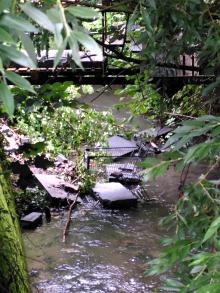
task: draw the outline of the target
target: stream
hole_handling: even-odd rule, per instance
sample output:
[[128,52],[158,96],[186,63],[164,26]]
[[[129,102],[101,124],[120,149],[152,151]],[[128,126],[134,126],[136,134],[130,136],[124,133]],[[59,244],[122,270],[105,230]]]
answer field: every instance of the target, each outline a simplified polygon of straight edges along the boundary
[[[147,262],[157,256],[161,247],[160,239],[168,233],[165,228],[159,227],[159,220],[168,214],[171,205],[175,200],[177,187],[171,179],[167,185],[167,178],[174,179],[173,173],[162,179],[164,182],[149,187],[150,196],[158,198],[156,202],[146,203],[139,203],[137,208],[126,210],[108,210],[98,206],[94,206],[94,202],[80,207],[72,213],[72,221],[66,244],[62,243],[62,234],[66,219],[66,212],[58,213],[52,217],[51,223],[45,223],[34,231],[24,231],[23,236],[27,256],[28,268],[30,273],[33,292],[56,293],[68,293],[72,292],[79,293],[106,293],[110,292],[123,293],[142,293],[153,292],[160,284],[160,278],[149,277],[145,274]],[[97,111],[110,109],[119,100],[112,92],[108,91],[91,104]],[[149,124],[146,119],[140,117],[133,121],[140,129],[145,129]],[[112,110],[117,120],[129,116],[129,112]],[[97,93],[82,98],[83,102],[90,103]],[[168,197],[164,199],[164,191]]]
[[149,292],[158,287],[159,283],[157,278],[147,277],[145,273],[147,262],[158,255],[160,247],[160,241],[161,235],[165,236],[167,231],[158,225],[158,221],[163,217],[169,213],[169,205],[154,203],[141,203],[136,209],[122,210],[108,210],[92,205],[82,206],[73,213],[69,235],[66,244],[62,243],[62,231],[64,227],[66,216],[64,213],[52,218],[51,223],[47,223],[33,231],[26,231],[23,235],[27,256],[28,265],[34,292],[57,293],[67,293],[72,292],[83,293],[87,292],[94,293],[116,292],[119,293],[136,293]]

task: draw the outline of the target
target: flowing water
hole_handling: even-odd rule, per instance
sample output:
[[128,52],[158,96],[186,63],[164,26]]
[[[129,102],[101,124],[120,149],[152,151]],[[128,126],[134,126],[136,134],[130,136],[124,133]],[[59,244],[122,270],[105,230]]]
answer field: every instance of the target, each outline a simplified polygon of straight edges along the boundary
[[[23,234],[31,280],[34,292],[57,293],[68,293],[72,292],[79,293],[106,293],[110,292],[123,293],[141,293],[153,292],[159,285],[159,278],[148,277],[145,273],[147,262],[159,254],[161,237],[166,235],[167,231],[158,224],[160,219],[168,214],[170,205],[175,200],[178,185],[173,182],[175,176],[173,172],[166,176],[157,184],[149,187],[149,195],[158,199],[157,203],[140,203],[137,208],[128,210],[107,210],[100,207],[91,205],[80,208],[73,213],[71,226],[66,244],[62,243],[62,233],[65,224],[66,214],[58,214],[49,224],[45,224],[34,231],[30,231]],[[92,103],[93,107],[99,111],[111,109],[118,100],[110,90]],[[149,126],[149,121],[140,116],[133,123],[143,129]],[[116,119],[129,118],[129,113],[124,110],[120,111],[113,110]],[[87,95],[81,100],[89,104],[98,93],[95,93],[91,96]],[[176,176],[175,181],[179,181]]]
[[160,247],[160,239],[161,235],[165,235],[168,231],[158,225],[158,221],[169,213],[169,207],[163,204],[151,203],[152,204],[142,203],[136,209],[122,210],[108,210],[92,205],[80,208],[73,213],[71,226],[69,234],[65,245],[61,240],[66,217],[66,213],[57,217],[53,217],[51,223],[45,224],[32,232],[26,232],[23,234],[26,248],[28,264],[33,287],[36,292],[61,293],[75,292],[80,293],[88,292],[91,293],[105,293],[109,292],[126,293],[133,293],[152,292],[154,288],[158,287],[158,279],[147,277],[145,273],[147,262],[158,255]]
[[[145,293],[152,292],[160,286],[160,278],[149,277],[145,274],[147,262],[157,256],[161,247],[160,239],[170,233],[159,225],[160,219],[169,214],[170,207],[177,199],[180,175],[175,172],[174,168],[170,168],[165,175],[160,177],[156,182],[148,183],[148,195],[157,199],[156,203],[139,203],[138,208],[126,210],[110,210],[104,209],[91,203],[81,207],[73,212],[69,235],[66,244],[62,243],[62,232],[64,228],[66,217],[66,212],[60,213],[52,217],[51,223],[45,223],[36,230],[23,233],[29,269],[34,292],[57,293],[107,293],[111,292],[122,293]],[[91,105],[98,110],[106,110],[119,100],[109,91]],[[188,180],[194,180],[204,171],[204,166],[200,166],[191,171]],[[141,129],[147,128],[148,121],[140,116],[136,121]],[[113,112],[117,120],[130,115],[126,112]],[[96,94],[85,96],[83,101],[89,103]]]

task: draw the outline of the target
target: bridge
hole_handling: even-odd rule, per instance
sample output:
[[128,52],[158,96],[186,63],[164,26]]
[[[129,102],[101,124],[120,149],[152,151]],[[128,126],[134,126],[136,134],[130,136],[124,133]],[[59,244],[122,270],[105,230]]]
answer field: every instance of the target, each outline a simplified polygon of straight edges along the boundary
[[[56,55],[57,51],[52,49],[40,51],[37,59],[38,63],[36,69],[21,68],[16,64],[12,64],[8,70],[15,72],[27,78],[32,84],[39,85],[46,83],[62,82],[67,81],[72,81],[77,84],[100,84],[105,85],[133,83],[131,79],[127,80],[126,76],[131,76],[141,72],[147,66],[141,58],[141,53],[144,49],[141,43],[139,43],[134,39],[128,37],[128,27],[129,17],[133,9],[132,2],[125,13],[117,4],[121,1],[102,0],[100,4],[93,5],[100,10],[102,23],[101,31],[97,32],[91,32],[91,34],[103,48],[103,56],[101,57],[84,51],[80,51],[81,62],[84,69],[78,68],[71,60],[71,50],[64,50],[60,61],[57,67],[53,69],[53,61]],[[158,69],[154,73],[152,81],[160,86],[165,84],[177,90],[186,84],[204,84],[212,82],[215,77],[211,75],[205,75],[197,62],[196,53],[190,54],[184,54],[180,56],[178,64],[172,64],[160,63],[156,64]],[[108,24],[107,19],[108,13],[119,13],[124,14],[124,22],[118,27]],[[111,59],[116,59],[125,61],[131,65],[130,67],[118,68],[112,64]],[[87,6],[91,6],[88,2],[76,0],[67,0],[62,1],[64,5],[77,4],[82,4]],[[140,25],[133,25],[129,31],[141,29]],[[129,54],[125,54],[125,45],[129,50]]]

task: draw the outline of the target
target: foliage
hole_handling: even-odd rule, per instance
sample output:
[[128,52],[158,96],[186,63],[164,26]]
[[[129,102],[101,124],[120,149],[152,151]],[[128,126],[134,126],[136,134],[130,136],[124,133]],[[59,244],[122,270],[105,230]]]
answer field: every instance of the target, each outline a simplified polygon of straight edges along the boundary
[[[108,136],[116,132],[118,128],[115,120],[110,112],[98,112],[91,109],[87,106],[79,103],[78,99],[80,96],[80,88],[70,85],[70,83],[65,83],[63,84],[57,83],[52,86],[46,84],[40,89],[38,95],[34,97],[29,97],[18,106],[17,121],[17,125],[24,134],[29,136],[32,142],[44,141],[46,144],[46,150],[55,154],[60,153],[69,154],[73,149],[80,153],[83,145],[89,145],[100,144],[105,142]],[[82,89],[86,90],[85,85]]]
[[[219,263],[220,257],[219,248],[219,228],[220,224],[219,209],[219,191],[218,184],[210,180],[203,178],[199,178],[197,182],[193,184],[189,184],[184,190],[183,194],[178,202],[172,215],[166,219],[166,223],[172,224],[177,223],[175,236],[169,239],[163,240],[165,248],[162,251],[159,259],[151,261],[150,275],[151,275],[165,272],[174,265],[175,269],[175,274],[179,282],[172,285],[168,284],[162,288],[167,291],[171,290],[180,292],[218,292],[219,286]],[[205,291],[203,286],[207,286]]]
[[201,115],[205,115],[209,110],[207,103],[206,104],[207,100],[202,95],[203,86],[201,85],[194,85],[188,84],[190,85],[185,85],[182,89],[172,96],[169,107],[169,111],[173,113],[177,113],[191,116],[196,117]]
[[[30,84],[22,78],[5,70],[11,61],[26,67],[35,67],[36,61],[32,39],[41,47],[43,39],[48,49],[48,40],[51,34],[55,40],[55,45],[58,49],[54,64],[55,68],[64,50],[68,45],[72,51],[72,59],[81,67],[78,50],[81,45],[87,49],[101,54],[100,50],[81,24],[82,18],[91,19],[97,15],[95,11],[78,6],[63,7],[60,0],[37,1],[38,8],[34,8],[29,3],[16,7],[17,1],[0,1],[0,71],[1,75],[0,90],[1,100],[5,111],[12,117],[14,109],[13,95],[7,85],[9,81],[30,91],[30,104],[23,105],[20,109],[22,115],[18,122],[33,139],[45,139],[47,143],[47,148],[55,152],[59,150],[70,151],[66,143],[71,143],[73,147],[80,149],[79,145],[88,141],[93,144],[101,137],[106,130],[102,114],[92,113],[89,109],[79,108],[72,108],[75,99],[63,97],[62,101],[58,102],[53,93],[46,102],[48,96],[37,104],[32,98],[36,96]],[[165,248],[160,258],[152,263],[151,274],[162,273],[173,266],[177,278],[168,280],[163,290],[185,292],[219,292],[219,181],[217,176],[215,181],[210,180],[208,176],[215,167],[219,165],[219,117],[205,116],[192,121],[187,121],[175,130],[174,134],[165,146],[172,149],[167,154],[163,154],[160,160],[149,160],[144,163],[146,168],[146,179],[153,178],[163,174],[173,163],[180,170],[187,175],[188,165],[204,161],[210,164],[210,170],[199,178],[195,184],[186,185],[185,176],[180,183],[180,198],[170,219],[172,225],[176,225],[176,233],[174,237],[164,241]],[[143,52],[137,58],[136,62],[140,65],[140,57],[150,70],[145,77],[138,76],[136,84],[125,89],[125,94],[135,96],[130,106],[133,116],[142,113],[148,113],[158,116],[167,109],[167,102],[166,97],[161,97],[153,87],[146,82],[161,67],[168,68],[179,64],[179,59],[182,54],[190,54],[195,53],[198,57],[198,63],[204,73],[216,75],[216,80],[203,91],[204,97],[210,94],[218,97],[219,75],[219,42],[220,28],[219,24],[220,6],[218,0],[174,0],[163,1],[157,0],[140,0],[136,1],[123,1],[123,8],[134,8],[130,24],[140,24],[140,31],[132,31],[132,37],[143,44]],[[174,109],[192,115],[203,114],[200,110],[195,113],[195,108],[199,103],[200,98],[196,97],[196,104],[192,105],[192,97],[184,90],[173,98]],[[98,136],[91,137],[92,123],[88,123],[90,118],[94,121],[100,120],[104,130],[98,123],[94,123]],[[179,94],[185,99],[178,109]],[[35,34],[43,29],[42,38]],[[129,51],[125,49],[126,57],[130,57]],[[18,40],[23,52],[17,45]],[[51,134],[48,137],[44,131]],[[64,141],[63,147],[60,138]],[[39,137],[42,131],[43,137]],[[27,20],[30,16],[31,22]]]
[[218,46],[216,42],[216,38],[219,34],[220,30],[219,25],[219,1],[190,0],[186,1],[179,0],[173,1],[164,1],[150,0],[144,1],[138,1],[138,6],[135,11],[136,17],[133,18],[137,21],[139,20],[140,25],[145,27],[145,30],[142,35],[142,41],[146,47],[143,52],[148,64],[149,62],[154,66],[156,62],[176,63],[176,62],[181,54],[189,52],[198,52],[199,64],[206,64],[206,71],[208,68],[213,72],[219,67],[219,55]]
[[[39,8],[34,7],[30,3],[20,4],[15,1],[2,0],[0,7],[0,72],[1,76],[0,87],[0,95],[3,106],[3,111],[8,113],[9,117],[12,118],[14,111],[14,102],[13,95],[8,86],[9,82],[33,93],[34,89],[28,81],[19,75],[5,69],[12,62],[21,66],[31,68],[35,68],[37,62],[35,52],[35,47],[32,40],[37,33],[36,39],[38,40],[35,44],[40,43],[39,34],[43,31],[42,38],[49,39],[49,34],[53,35],[57,51],[54,62],[54,68],[57,66],[64,50],[68,45],[72,52],[72,59],[78,66],[82,67],[79,54],[79,45],[81,45],[90,51],[99,55],[103,53],[97,44],[87,32],[80,23],[80,18],[92,19],[97,17],[97,13],[94,9],[80,6],[73,6],[63,7],[60,0],[54,1],[38,1]],[[32,21],[27,20],[28,16]],[[16,46],[19,42],[20,46]],[[35,25],[30,22],[33,21]]]
[[[28,96],[18,106],[16,114],[17,126],[23,134],[28,136],[34,145],[35,149],[41,153],[44,151],[48,152],[54,156],[60,153],[65,155],[76,161],[76,176],[79,177],[81,191],[86,192],[94,183],[94,176],[88,173],[84,167],[83,158],[83,151],[86,146],[105,146],[108,137],[118,132],[121,127],[118,126],[111,112],[98,112],[90,108],[88,105],[80,104],[79,99],[81,95],[80,92],[92,92],[91,86],[86,86],[78,87],[74,86],[69,81],[63,84],[59,83],[51,85],[46,84],[37,91],[37,95]],[[72,158],[72,153],[76,151],[76,157]],[[44,149],[40,148],[43,144]],[[32,150],[31,155],[34,155]]]
[[[128,84],[125,88],[116,90],[114,94],[122,96],[119,103],[114,106],[118,109],[128,108],[131,114],[131,118],[135,116],[144,114],[149,117],[156,118],[160,117],[163,111],[164,111],[163,106],[166,104],[162,97],[155,88],[155,86],[149,82],[150,79],[148,73],[146,72],[138,74],[134,77],[129,77],[134,79],[134,84]],[[124,101],[125,97],[131,97],[131,100],[127,101],[128,102]]]
[[[164,247],[161,252],[160,257],[150,262],[148,272],[152,275],[164,273],[168,271],[173,275],[173,279],[167,279],[161,289],[170,292],[218,292],[220,287],[219,279],[220,275],[219,258],[219,251],[220,223],[219,216],[220,212],[219,205],[219,177],[213,172],[219,165],[219,144],[220,140],[219,133],[219,116],[204,116],[183,122],[181,126],[177,127],[165,146],[167,153],[163,153],[160,157],[146,160],[143,164],[146,169],[144,173],[146,180],[153,179],[164,174],[171,165],[175,166],[177,170],[181,172],[179,190],[179,198],[170,216],[162,222],[176,228],[175,233],[171,238],[162,240]],[[186,1],[179,0],[173,1],[164,1],[150,0],[148,1],[139,1],[137,8],[134,13],[134,22],[145,28],[141,32],[141,40],[144,45],[143,55],[148,65],[152,65],[151,75],[156,72],[158,67],[169,67],[179,63],[179,59],[182,54],[191,54],[196,53],[198,63],[206,74],[212,74],[216,76],[216,81],[206,87],[201,94],[201,88],[189,86],[184,88],[171,99],[171,112],[193,116],[206,114],[208,104],[206,99],[209,94],[213,102],[219,95],[219,37],[220,33],[219,20],[219,1],[190,0]],[[209,167],[207,173],[200,176],[196,182],[186,184],[188,172],[191,165],[199,166],[199,162],[205,162]],[[218,113],[215,108],[214,113]]]
[[[93,93],[93,87],[88,85],[76,86],[70,81],[67,81],[63,83],[56,82],[58,83],[50,84],[46,83],[36,89],[37,93],[35,94],[30,94],[26,91],[22,90],[17,87],[12,88],[11,90],[15,97],[15,102],[20,105],[23,110],[28,113],[32,111],[32,106],[40,105],[41,107],[48,106],[52,112],[56,107],[65,106],[76,107],[80,104],[78,100],[82,94]],[[15,114],[20,114],[20,110]]]
[[79,151],[82,146],[87,144],[92,145],[96,143],[102,143],[111,133],[115,132],[116,128],[113,124],[114,122],[112,115],[106,112],[101,113],[91,110],[73,109],[69,107],[61,107],[56,109],[53,113],[48,111],[47,106],[39,114],[39,107],[34,107],[31,114],[19,119],[18,125],[24,134],[28,135],[34,142],[39,141],[45,141],[47,145],[47,150],[53,153],[60,153],[68,154],[72,149]]
[[[169,279],[163,290],[167,291],[171,290],[181,292],[218,292],[220,271],[219,270],[219,251],[220,228],[219,184],[218,174],[214,173],[211,181],[210,174],[219,166],[220,158],[219,144],[220,142],[220,118],[216,116],[202,116],[194,120],[189,120],[182,123],[182,125],[175,129],[173,136],[168,140],[167,144],[172,150],[169,152],[162,154],[160,158],[155,158],[147,159],[142,165],[147,168],[144,172],[146,180],[162,175],[171,165],[175,165],[178,170],[182,170],[182,174],[179,189],[179,199],[174,209],[173,213],[164,220],[164,223],[177,227],[175,234],[172,238],[162,241],[165,247],[161,252],[160,257],[150,262],[151,267],[149,271],[150,275],[163,273],[173,267],[175,268],[175,275],[177,279],[171,280]],[[210,164],[208,171],[200,176],[197,181],[186,185],[186,180],[190,164],[196,165],[200,162],[205,162]],[[203,137],[203,142],[187,147],[192,139]],[[205,288],[209,291],[204,291],[203,285]]]
[[31,212],[34,210],[39,211],[43,211],[46,206],[48,206],[49,202],[47,202],[46,197],[46,192],[42,190],[41,190],[37,187],[33,187],[35,188],[26,188],[26,190],[25,191],[21,190],[18,189],[14,190],[14,196],[16,208],[16,212],[18,213],[20,219],[23,215],[27,215],[31,210]]

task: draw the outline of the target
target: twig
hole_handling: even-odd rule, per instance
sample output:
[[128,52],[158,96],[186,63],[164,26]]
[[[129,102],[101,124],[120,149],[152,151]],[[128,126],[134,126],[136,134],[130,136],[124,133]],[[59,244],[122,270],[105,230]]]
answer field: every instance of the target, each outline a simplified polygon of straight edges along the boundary
[[199,184],[202,188],[207,197],[214,203],[215,202],[211,195],[202,183],[202,181],[200,181]]
[[163,113],[171,116],[173,116],[182,117],[191,119],[195,119],[196,117],[191,116],[182,114],[175,113],[165,112]]
[[181,173],[180,179],[180,183],[178,188],[179,192],[179,198],[182,198],[183,196],[183,189],[185,185],[189,172],[191,164],[190,162],[186,167],[185,165]]
[[79,195],[79,191],[76,195],[75,199],[70,206],[69,209],[67,217],[67,221],[64,228],[63,233],[62,242],[66,242],[66,238],[69,232],[69,228],[71,221],[71,214],[74,207],[76,206],[78,197]]
[[216,160],[214,164],[212,165],[211,166],[205,174],[201,176],[199,180],[197,181],[196,185],[202,184],[200,183],[207,179],[208,175],[217,167],[218,167],[218,166],[220,162],[220,157],[216,157]]
[[127,38],[128,24],[130,16],[129,12],[126,17],[126,21],[125,30],[123,44],[121,51],[121,53],[123,53],[125,46]]
[[115,76],[112,80],[108,85],[104,86],[104,88],[97,96],[93,98],[90,102],[91,103],[98,99],[101,95],[105,93],[106,89],[110,87],[118,77],[120,75],[124,73],[127,69],[128,68],[124,69],[118,73],[116,77]]

